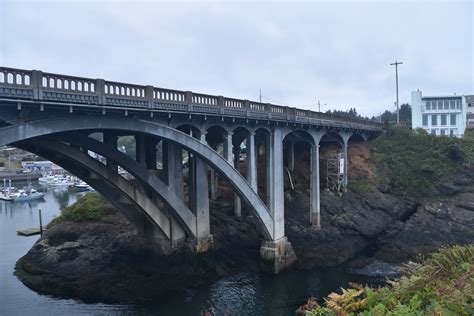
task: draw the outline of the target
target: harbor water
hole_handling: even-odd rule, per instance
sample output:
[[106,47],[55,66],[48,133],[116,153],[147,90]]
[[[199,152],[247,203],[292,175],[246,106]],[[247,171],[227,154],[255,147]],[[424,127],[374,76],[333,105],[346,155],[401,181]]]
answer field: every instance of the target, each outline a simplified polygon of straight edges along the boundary
[[275,276],[266,274],[244,273],[220,279],[200,288],[184,289],[178,293],[171,294],[147,305],[129,305],[87,304],[77,300],[51,297],[38,294],[25,286],[13,275],[15,262],[28,251],[40,236],[23,237],[16,234],[16,230],[39,226],[38,208],[42,210],[43,223],[47,223],[60,213],[61,209],[75,202],[78,194],[67,189],[55,189],[39,188],[39,190],[48,190],[44,200],[22,203],[0,202],[0,315],[159,315],[199,315],[202,310],[211,308],[219,315],[295,315],[295,310],[311,296],[322,297],[348,284],[349,281],[360,281],[347,274],[341,269],[332,269],[324,271],[287,271]]

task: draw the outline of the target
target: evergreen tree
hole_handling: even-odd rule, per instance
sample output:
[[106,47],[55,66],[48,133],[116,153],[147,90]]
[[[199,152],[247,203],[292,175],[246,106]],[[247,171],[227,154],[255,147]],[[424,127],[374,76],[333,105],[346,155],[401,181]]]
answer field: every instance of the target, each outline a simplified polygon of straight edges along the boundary
[[411,121],[412,111],[411,106],[408,104],[402,104],[400,107],[399,113],[400,123],[411,125]]

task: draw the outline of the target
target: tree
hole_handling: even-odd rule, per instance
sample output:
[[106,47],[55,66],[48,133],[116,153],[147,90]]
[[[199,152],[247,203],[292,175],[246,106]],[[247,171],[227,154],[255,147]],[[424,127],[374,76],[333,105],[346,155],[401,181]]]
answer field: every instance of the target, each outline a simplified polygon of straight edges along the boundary
[[403,103],[400,107],[399,113],[400,123],[405,124],[411,125],[412,110],[410,105],[406,103],[404,105]]
[[381,121],[383,122],[396,123],[396,113],[392,112],[388,110],[384,110],[386,111],[381,115]]

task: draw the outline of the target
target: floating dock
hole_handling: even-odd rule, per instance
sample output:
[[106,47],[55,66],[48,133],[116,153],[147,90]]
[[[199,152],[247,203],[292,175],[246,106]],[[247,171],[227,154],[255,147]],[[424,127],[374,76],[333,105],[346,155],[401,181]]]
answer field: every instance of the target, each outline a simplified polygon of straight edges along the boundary
[[[41,233],[41,229],[38,227],[31,227],[33,228],[29,228],[17,230],[17,235],[24,236],[29,236],[36,235]],[[46,229],[43,229],[43,233],[45,230]]]

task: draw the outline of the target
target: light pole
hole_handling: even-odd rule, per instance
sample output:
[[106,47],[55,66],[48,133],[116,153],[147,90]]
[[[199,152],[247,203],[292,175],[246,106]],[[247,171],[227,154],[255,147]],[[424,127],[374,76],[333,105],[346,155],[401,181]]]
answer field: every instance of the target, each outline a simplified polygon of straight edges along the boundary
[[403,62],[398,62],[396,59],[395,63],[391,63],[390,65],[395,65],[396,73],[396,98],[397,116],[397,125],[399,125],[399,104],[398,87],[398,65],[403,64]]
[[[317,104],[318,106],[318,112],[321,112],[321,106],[320,101],[319,99]],[[322,104],[325,106],[328,104],[326,103]]]

